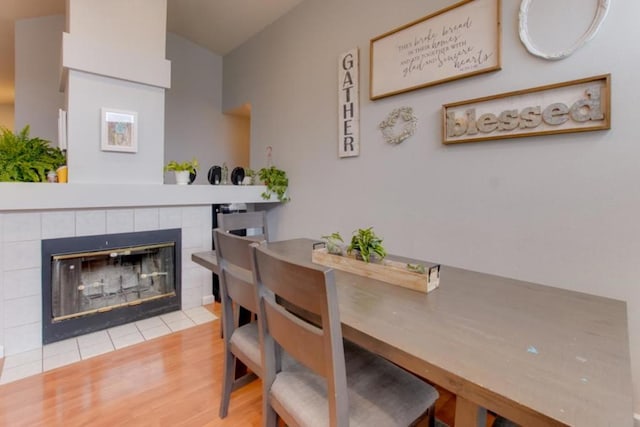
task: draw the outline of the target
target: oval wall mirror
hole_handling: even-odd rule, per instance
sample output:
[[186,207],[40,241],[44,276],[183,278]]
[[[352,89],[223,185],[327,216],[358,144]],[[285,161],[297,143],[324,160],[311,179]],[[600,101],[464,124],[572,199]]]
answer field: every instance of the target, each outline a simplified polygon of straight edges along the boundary
[[575,43],[565,50],[557,52],[544,52],[534,44],[530,33],[528,20],[530,8],[534,0],[522,0],[519,13],[519,33],[521,41],[529,52],[534,55],[549,60],[558,60],[567,57],[573,53],[596,35],[605,19],[609,10],[610,0],[597,0],[596,11],[594,18],[586,31],[579,38]]

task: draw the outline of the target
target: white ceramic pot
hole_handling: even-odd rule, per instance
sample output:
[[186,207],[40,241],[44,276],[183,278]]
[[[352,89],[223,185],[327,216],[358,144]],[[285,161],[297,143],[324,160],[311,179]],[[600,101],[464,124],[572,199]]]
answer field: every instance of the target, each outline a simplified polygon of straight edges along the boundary
[[175,171],[176,183],[176,184],[181,185],[188,185],[190,177],[189,176],[189,171]]

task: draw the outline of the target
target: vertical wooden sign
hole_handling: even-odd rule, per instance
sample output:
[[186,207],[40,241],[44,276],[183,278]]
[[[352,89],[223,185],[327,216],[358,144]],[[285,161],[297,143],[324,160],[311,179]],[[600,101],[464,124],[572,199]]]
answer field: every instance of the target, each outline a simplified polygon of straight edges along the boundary
[[356,48],[342,54],[339,59],[338,82],[338,126],[339,130],[338,151],[340,158],[358,156],[360,147],[359,128],[359,50]]

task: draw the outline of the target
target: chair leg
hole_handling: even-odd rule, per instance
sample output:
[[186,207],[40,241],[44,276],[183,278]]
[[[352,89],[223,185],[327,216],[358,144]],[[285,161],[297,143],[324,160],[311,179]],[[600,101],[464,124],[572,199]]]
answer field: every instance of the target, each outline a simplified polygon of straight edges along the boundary
[[222,383],[222,393],[219,411],[219,417],[224,418],[227,416],[230,399],[230,395],[233,387],[235,372],[235,365],[236,357],[227,349],[225,349],[224,364],[224,369]]
[[278,427],[279,423],[278,422],[279,418],[272,406],[268,402],[268,398],[263,397],[263,427]]
[[412,427],[435,427],[435,402],[421,417],[412,424]]

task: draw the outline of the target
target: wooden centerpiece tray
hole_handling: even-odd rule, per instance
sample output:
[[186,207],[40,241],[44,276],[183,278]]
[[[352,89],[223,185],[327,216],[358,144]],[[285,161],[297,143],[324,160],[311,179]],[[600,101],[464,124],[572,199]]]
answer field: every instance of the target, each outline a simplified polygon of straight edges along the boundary
[[316,244],[312,250],[312,262],[354,274],[376,279],[394,285],[399,286],[424,293],[430,292],[439,286],[439,279],[440,265],[430,264],[426,264],[424,273],[409,271],[407,262],[403,262],[386,258],[378,263],[370,262],[368,263],[358,259],[351,255],[337,255],[329,253],[326,247]]

